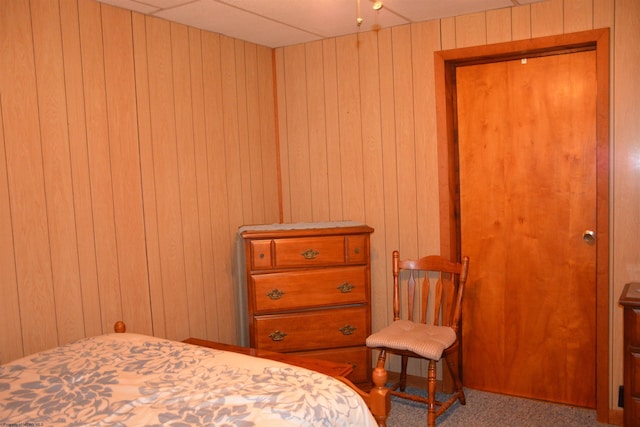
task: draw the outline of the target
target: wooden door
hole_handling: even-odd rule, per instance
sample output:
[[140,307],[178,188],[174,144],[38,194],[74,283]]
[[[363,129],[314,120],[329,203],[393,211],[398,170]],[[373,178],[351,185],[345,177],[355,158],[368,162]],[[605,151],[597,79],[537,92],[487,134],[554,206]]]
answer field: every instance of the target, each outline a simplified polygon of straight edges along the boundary
[[459,67],[456,72],[460,187],[461,249],[472,261],[463,314],[463,372],[465,386],[491,391],[594,408],[596,400],[596,247],[583,239],[584,230],[596,230],[596,82],[595,51],[574,53]]

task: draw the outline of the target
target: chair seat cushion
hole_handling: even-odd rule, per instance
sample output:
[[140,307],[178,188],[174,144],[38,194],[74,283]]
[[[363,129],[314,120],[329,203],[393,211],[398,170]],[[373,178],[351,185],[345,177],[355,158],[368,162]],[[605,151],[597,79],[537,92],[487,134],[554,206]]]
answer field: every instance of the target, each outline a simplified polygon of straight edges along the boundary
[[441,358],[443,351],[453,344],[456,339],[456,332],[450,327],[433,325],[418,323],[406,320],[397,320],[385,328],[369,336],[366,341],[366,345],[371,348],[376,348],[385,347],[391,349],[411,351],[427,359],[438,360]]

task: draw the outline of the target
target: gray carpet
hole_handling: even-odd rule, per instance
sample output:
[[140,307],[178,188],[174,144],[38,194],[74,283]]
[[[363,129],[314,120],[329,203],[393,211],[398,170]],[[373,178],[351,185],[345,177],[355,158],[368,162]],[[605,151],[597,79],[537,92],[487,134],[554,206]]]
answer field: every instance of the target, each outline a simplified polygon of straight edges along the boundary
[[[555,404],[485,392],[465,388],[466,405],[461,405],[457,402],[437,420],[437,427],[455,427],[459,426],[470,427],[585,427],[606,427],[610,425],[596,422],[596,411],[559,404]],[[394,397],[392,399],[392,408],[387,427],[426,427],[426,406],[418,403]]]

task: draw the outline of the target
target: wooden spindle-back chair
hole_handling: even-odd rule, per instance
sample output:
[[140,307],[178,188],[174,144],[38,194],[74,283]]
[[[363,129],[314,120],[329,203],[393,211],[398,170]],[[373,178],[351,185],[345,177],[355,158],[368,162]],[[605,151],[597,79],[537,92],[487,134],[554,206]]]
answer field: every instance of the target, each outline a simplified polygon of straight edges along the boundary
[[[379,360],[385,361],[387,353],[401,355],[401,370],[399,383],[392,386],[392,393],[398,396],[427,404],[427,425],[431,427],[435,426],[437,418],[457,400],[465,405],[465,397],[459,373],[459,359],[458,355],[462,299],[468,273],[469,259],[465,256],[461,262],[453,262],[441,256],[432,255],[417,259],[400,260],[399,251],[394,251],[392,256],[393,268],[393,323],[368,337],[367,346],[380,351]],[[407,371],[407,364],[409,357],[428,360],[428,397],[406,393]],[[436,374],[437,362],[444,357],[453,381],[453,393],[444,401],[437,401],[436,396]],[[405,305],[401,308],[401,297],[406,297]],[[430,293],[431,282],[435,282],[435,289]],[[433,301],[429,303],[431,293]]]

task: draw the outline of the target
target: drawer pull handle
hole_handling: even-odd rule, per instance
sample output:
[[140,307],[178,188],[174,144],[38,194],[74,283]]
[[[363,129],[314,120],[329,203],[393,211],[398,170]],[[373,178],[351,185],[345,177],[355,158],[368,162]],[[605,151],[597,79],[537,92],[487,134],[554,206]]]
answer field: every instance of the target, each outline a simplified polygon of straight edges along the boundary
[[344,335],[349,335],[353,334],[356,330],[357,328],[354,327],[348,324],[338,329]]
[[281,341],[288,335],[278,330],[275,331],[268,335],[274,341]]
[[281,298],[285,293],[284,291],[281,291],[277,289],[275,289],[271,291],[266,293],[266,297],[267,296],[272,300],[277,300]]
[[348,293],[352,291],[355,287],[355,286],[347,282],[344,283],[340,285],[336,287],[338,288],[336,289],[340,290],[341,293]]
[[319,254],[319,252],[313,249],[308,249],[300,254],[306,259],[315,259]]

